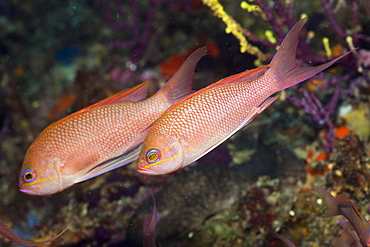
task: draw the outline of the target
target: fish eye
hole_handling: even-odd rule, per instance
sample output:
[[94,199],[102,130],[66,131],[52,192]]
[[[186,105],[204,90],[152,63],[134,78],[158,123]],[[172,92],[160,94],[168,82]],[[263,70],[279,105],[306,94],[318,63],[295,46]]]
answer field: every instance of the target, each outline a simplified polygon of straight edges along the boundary
[[157,149],[149,149],[146,154],[146,161],[149,163],[157,163],[155,162],[159,161],[160,157],[160,151]]
[[30,169],[26,169],[23,173],[22,175],[24,182],[30,183],[35,181],[36,177],[36,175],[35,171]]

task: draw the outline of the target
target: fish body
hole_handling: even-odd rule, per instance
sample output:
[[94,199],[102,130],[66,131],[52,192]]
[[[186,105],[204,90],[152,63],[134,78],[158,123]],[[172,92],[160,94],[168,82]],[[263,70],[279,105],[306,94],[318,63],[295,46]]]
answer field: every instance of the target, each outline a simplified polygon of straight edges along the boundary
[[286,237],[280,234],[275,233],[274,235],[273,233],[273,236],[279,239],[287,245],[285,246],[292,247],[296,247],[293,242]]
[[19,236],[1,220],[0,221],[0,235],[1,235],[11,241],[15,244],[23,246],[42,246],[53,241],[63,234],[72,224],[72,223],[68,226],[61,232],[57,235],[44,241],[40,241],[38,242],[24,239]]
[[240,73],[221,80],[195,93],[176,103],[163,114],[150,128],[141,150],[138,162],[138,172],[149,175],[158,175],[170,173],[185,167],[209,152],[251,121],[260,113],[276,100],[278,96],[272,96],[273,94],[309,78],[330,66],[346,54],[320,66],[305,68],[296,65],[295,56],[300,32],[307,19],[302,19],[294,26],[285,38],[270,64],[253,70]]
[[353,243],[360,242],[362,246],[370,246],[370,223],[363,217],[349,198],[344,195],[340,194],[335,197],[325,190],[319,187],[315,187],[314,190],[321,196],[322,196],[327,205],[328,209],[321,217],[331,217],[339,215],[343,215],[348,221],[351,226],[347,228],[347,233],[343,236],[347,239],[341,238],[335,246],[348,246],[342,243]]
[[160,216],[157,210],[156,206],[156,202],[153,194],[151,190],[149,189],[151,195],[153,200],[153,210],[145,219],[143,225],[143,240],[144,238],[143,245],[145,247],[155,247],[156,245],[155,241],[156,235],[156,228],[157,224],[160,220]]
[[43,195],[56,193],[74,184],[91,178],[131,162],[137,159],[140,145],[143,141],[146,135],[148,127],[167,109],[175,102],[191,93],[191,85],[195,67],[199,60],[206,52],[206,48],[200,48],[187,59],[174,76],[155,94],[151,97],[146,99],[149,82],[145,82],[133,88],[121,92],[91,106],[70,115],[56,122],[45,129],[40,134],[31,145],[26,153],[19,180],[20,190],[25,193],[37,195]]

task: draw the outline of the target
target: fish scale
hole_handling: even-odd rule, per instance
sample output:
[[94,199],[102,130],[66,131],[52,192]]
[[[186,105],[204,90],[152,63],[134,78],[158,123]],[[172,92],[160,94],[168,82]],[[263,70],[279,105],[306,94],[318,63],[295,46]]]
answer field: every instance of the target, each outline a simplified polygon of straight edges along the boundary
[[[77,116],[72,119],[68,119],[61,124],[47,130],[40,135],[37,142],[30,148],[30,152],[44,151],[46,156],[54,156],[62,163],[61,167],[66,175],[70,175],[76,173],[84,174],[88,170],[102,162],[102,160],[110,159],[122,154],[125,150],[130,149],[135,141],[135,137],[139,135],[143,128],[145,128],[145,123],[156,120],[155,118],[144,120],[138,117],[135,110],[131,110],[131,105],[123,107],[120,105],[113,105],[86,112]],[[142,122],[144,127],[139,125],[132,127],[130,133],[122,132],[122,119],[127,118],[139,123]],[[159,111],[156,109],[152,109],[146,105],[136,106],[136,109],[144,108],[150,111]],[[79,151],[82,145],[84,148],[83,152]],[[104,143],[100,140],[105,137]],[[25,162],[29,161],[26,158]]]
[[137,166],[140,173],[150,175],[161,175],[173,172],[189,165],[209,152],[239,130],[244,127],[279,97],[272,95],[284,89],[292,86],[317,74],[348,54],[347,53],[331,61],[315,67],[304,68],[297,65],[295,61],[296,51],[300,32],[307,19],[303,18],[289,32],[269,65],[230,76],[194,93],[176,103],[171,107],[150,127],[140,152]]
[[72,114],[48,126],[35,140],[26,153],[19,179],[20,190],[25,193],[36,195],[43,195],[52,194],[63,190],[73,185],[129,163],[137,159],[141,144],[146,136],[148,128],[163,112],[179,100],[191,94],[192,77],[197,63],[206,52],[206,48],[200,48],[191,54],[171,79],[154,95],[146,99],[149,83],[145,82],[133,88],[121,92],[95,104]]
[[[234,129],[241,125],[245,117],[245,112],[250,112],[253,105],[259,105],[274,91],[266,90],[265,80],[258,80],[248,84],[238,83],[230,87],[212,88],[205,94],[199,94],[182,104],[174,107],[163,115],[155,124],[157,125],[168,126],[169,134],[173,134],[178,138],[181,145],[185,147],[195,147],[189,151],[188,157],[192,156],[197,157],[203,154],[206,148],[216,142],[223,137],[230,133],[230,129]],[[155,134],[150,132],[147,137],[148,139],[153,138],[159,138]],[[201,148],[197,147],[195,143],[201,143]],[[217,126],[217,132],[215,132],[215,126]],[[191,143],[185,143],[187,139]],[[227,113],[232,112],[234,113],[231,115]],[[250,93],[256,91],[260,93]],[[203,111],[206,107],[207,112]]]

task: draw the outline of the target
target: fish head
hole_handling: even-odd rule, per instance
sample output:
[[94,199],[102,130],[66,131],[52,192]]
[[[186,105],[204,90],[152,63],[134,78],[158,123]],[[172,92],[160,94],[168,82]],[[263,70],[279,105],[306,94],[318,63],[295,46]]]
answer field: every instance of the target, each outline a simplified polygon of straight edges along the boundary
[[150,132],[143,144],[141,151],[139,155],[137,166],[138,168],[138,172],[147,175],[162,175],[170,173],[183,168],[184,160],[184,155],[183,147],[175,136],[171,135],[162,135],[158,139],[156,135],[150,135]]
[[58,167],[60,167],[62,162],[57,157],[40,156],[37,152],[33,152],[33,150],[29,149],[26,154],[21,170],[19,177],[19,187],[21,192],[32,195],[47,195],[56,193],[66,188],[66,182],[64,176],[62,182]]

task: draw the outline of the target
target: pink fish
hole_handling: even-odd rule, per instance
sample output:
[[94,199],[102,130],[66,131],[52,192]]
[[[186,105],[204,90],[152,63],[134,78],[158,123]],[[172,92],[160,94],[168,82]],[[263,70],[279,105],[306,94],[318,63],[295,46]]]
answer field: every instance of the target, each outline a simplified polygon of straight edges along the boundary
[[151,195],[153,200],[153,210],[145,219],[143,225],[143,233],[144,241],[143,245],[146,247],[155,247],[156,245],[155,241],[156,235],[156,226],[160,219],[160,216],[156,208],[156,202],[153,194],[151,190],[149,189]]
[[274,234],[273,235],[273,236],[279,239],[285,243],[288,247],[296,247],[293,242],[286,237],[282,235],[276,233]]
[[351,226],[352,227],[348,227],[335,246],[352,246],[352,244],[361,243],[362,246],[370,246],[370,223],[361,215],[357,209],[349,199],[345,196],[340,194],[335,197],[325,190],[319,187],[315,187],[315,191],[319,193],[320,196],[322,196],[327,205],[328,209],[321,217],[332,217],[338,215],[343,215],[347,219]]
[[146,136],[148,128],[158,117],[174,103],[190,94],[192,79],[196,65],[201,58],[206,52],[206,48],[200,48],[189,56],[173,77],[152,97],[146,99],[149,82],[145,82],[133,88],[124,91],[70,115],[54,123],[41,132],[29,148],[25,156],[19,179],[19,186],[21,191],[28,194],[39,195],[52,194],[63,190],[79,182],[86,180],[122,166],[137,159],[141,144]]
[[278,97],[272,95],[286,88],[290,87],[315,75],[330,66],[348,53],[319,66],[307,68],[299,67],[295,61],[296,50],[300,32],[307,19],[301,19],[288,33],[270,64],[250,71],[240,73],[221,80],[195,93],[176,103],[163,114],[151,127],[142,147],[137,164],[138,172],[149,175],[158,175],[170,173],[185,167],[206,154],[249,123],[259,114],[275,101]]
[[34,241],[24,239],[15,234],[1,219],[0,222],[0,235],[1,235],[13,242],[13,243],[24,246],[40,246],[50,242],[54,240],[64,233],[71,225],[71,224],[68,226],[60,233],[56,236],[45,241],[36,242]]

